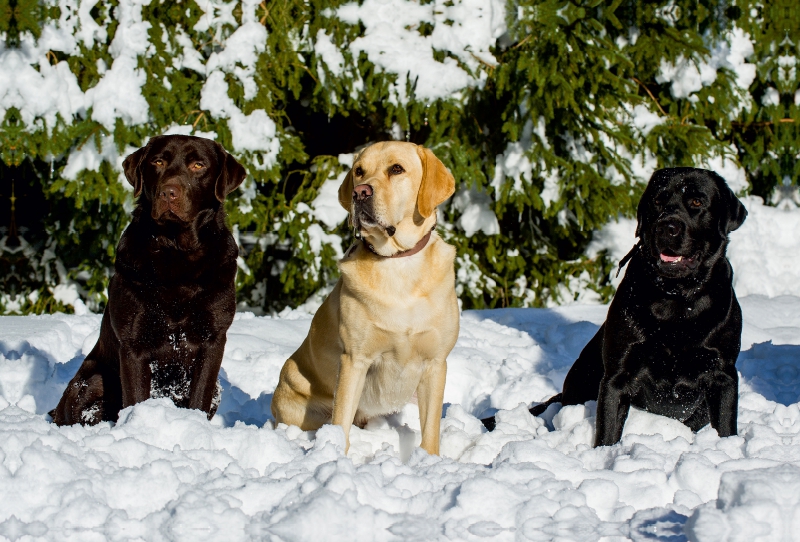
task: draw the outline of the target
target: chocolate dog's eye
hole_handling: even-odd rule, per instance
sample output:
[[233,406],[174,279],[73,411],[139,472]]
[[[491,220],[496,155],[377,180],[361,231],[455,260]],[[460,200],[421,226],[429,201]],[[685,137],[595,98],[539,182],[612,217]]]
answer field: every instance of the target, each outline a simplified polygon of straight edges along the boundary
[[404,173],[404,171],[403,167],[398,164],[394,164],[391,168],[390,170],[390,174],[392,175],[396,175]]
[[361,167],[357,167],[355,170],[355,175],[358,177],[362,177],[364,174],[364,172],[362,168]]
[[201,162],[195,162],[189,167],[194,170],[199,170],[204,168],[205,167],[203,163]]
[[161,159],[157,159],[152,162],[152,163],[157,166],[160,167],[164,165],[164,161]]

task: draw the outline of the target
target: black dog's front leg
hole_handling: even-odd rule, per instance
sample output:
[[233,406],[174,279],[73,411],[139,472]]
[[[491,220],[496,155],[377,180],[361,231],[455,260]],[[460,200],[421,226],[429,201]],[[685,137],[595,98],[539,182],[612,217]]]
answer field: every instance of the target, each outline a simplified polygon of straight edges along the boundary
[[738,376],[734,367],[732,373],[719,371],[710,374],[704,378],[703,386],[708,407],[711,426],[716,429],[720,437],[732,436],[737,434],[738,398]]
[[617,443],[621,438],[625,422],[627,418],[630,406],[630,395],[621,383],[620,375],[616,375],[610,378],[604,377],[601,383],[598,398],[596,420],[596,433],[594,446],[608,446]]

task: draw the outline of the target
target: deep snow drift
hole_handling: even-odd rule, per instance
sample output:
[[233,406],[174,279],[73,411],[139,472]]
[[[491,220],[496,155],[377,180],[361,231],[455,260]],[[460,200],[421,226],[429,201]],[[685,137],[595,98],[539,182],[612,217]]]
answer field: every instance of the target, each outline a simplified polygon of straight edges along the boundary
[[[88,540],[308,540],[313,539],[416,540],[595,540],[605,536],[650,540],[720,540],[739,535],[751,540],[793,540],[800,532],[796,527],[800,481],[800,373],[800,297],[770,298],[754,295],[741,299],[745,318],[742,354],[737,365],[741,373],[739,436],[721,439],[709,427],[694,435],[677,421],[633,411],[620,445],[592,450],[594,413],[591,406],[566,407],[547,420],[532,417],[520,405],[555,394],[573,360],[604,318],[607,307],[578,305],[553,309],[514,309],[463,313],[460,339],[449,359],[440,459],[415,448],[420,439],[416,407],[410,405],[401,413],[353,431],[351,454],[343,456],[341,430],[328,425],[314,435],[286,426],[272,430],[268,405],[283,362],[305,336],[311,316],[292,311],[275,318],[239,314],[230,331],[221,374],[224,392],[219,414],[209,423],[201,412],[178,409],[162,398],[124,410],[117,425],[59,428],[47,422],[45,412],[55,405],[64,386],[97,338],[101,316],[3,317],[0,326],[0,535],[10,540],[59,539]],[[487,434],[476,417],[491,407],[502,407],[496,431]]]

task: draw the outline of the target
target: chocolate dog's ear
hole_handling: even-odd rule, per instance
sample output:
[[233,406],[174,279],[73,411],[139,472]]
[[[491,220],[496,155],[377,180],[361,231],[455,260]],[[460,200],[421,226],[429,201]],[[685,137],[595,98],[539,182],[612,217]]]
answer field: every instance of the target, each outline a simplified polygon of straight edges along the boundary
[[351,207],[353,199],[353,192],[354,188],[353,181],[353,168],[351,168],[339,188],[338,195],[339,203],[349,214],[351,211]]
[[246,169],[217,142],[219,150],[223,157],[220,173],[216,180],[215,187],[215,196],[220,202],[224,202],[226,196],[238,187],[244,180],[247,174]]
[[426,218],[433,214],[437,206],[443,202],[455,192],[455,181],[453,176],[441,161],[428,149],[417,145],[417,152],[422,162],[423,170],[423,175],[417,198],[417,206],[421,215]]
[[123,162],[123,167],[126,178],[133,187],[134,189],[134,197],[138,197],[141,193],[143,188],[143,180],[140,166],[146,156],[150,146],[149,141],[146,146],[139,149],[125,158]]

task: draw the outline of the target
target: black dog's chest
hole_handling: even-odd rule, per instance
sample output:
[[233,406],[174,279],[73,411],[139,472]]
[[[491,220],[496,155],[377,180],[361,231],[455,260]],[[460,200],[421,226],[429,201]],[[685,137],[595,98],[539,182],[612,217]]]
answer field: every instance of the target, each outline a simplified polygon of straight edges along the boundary
[[682,348],[674,343],[669,347],[663,343],[654,341],[639,350],[638,362],[627,367],[632,374],[635,390],[631,398],[631,403],[638,408],[683,421],[693,413],[704,397],[700,384],[704,374],[713,369],[713,363],[706,352],[691,348]]
[[631,404],[636,407],[657,414],[683,421],[691,415],[704,398],[704,394],[697,385],[683,380],[676,382],[665,380],[654,380],[648,385],[642,386],[638,394],[632,397]]
[[690,341],[693,336],[704,337],[708,330],[703,328],[707,326],[706,320],[715,316],[708,313],[711,307],[710,296],[702,295],[694,299],[668,298],[653,301],[640,312],[649,315],[641,324],[653,335],[671,334],[677,342],[674,344],[681,344],[681,336]]

